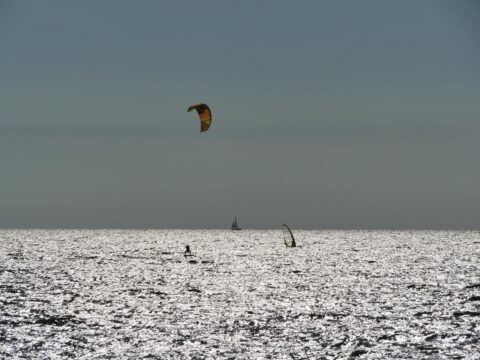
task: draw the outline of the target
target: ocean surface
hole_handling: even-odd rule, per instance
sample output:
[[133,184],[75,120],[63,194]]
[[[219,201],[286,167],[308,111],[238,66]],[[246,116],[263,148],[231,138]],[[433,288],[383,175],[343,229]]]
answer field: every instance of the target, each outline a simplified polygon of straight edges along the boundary
[[[302,231],[293,229],[298,248],[285,248],[281,230],[261,231],[195,230],[0,230],[0,359],[372,359],[480,359],[480,232],[396,231]],[[195,256],[186,258],[182,254],[187,243]]]

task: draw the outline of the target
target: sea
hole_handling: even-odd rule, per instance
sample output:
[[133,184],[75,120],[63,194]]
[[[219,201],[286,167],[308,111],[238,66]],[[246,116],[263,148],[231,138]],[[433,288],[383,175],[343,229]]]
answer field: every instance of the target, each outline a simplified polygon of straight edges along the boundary
[[[0,230],[0,359],[384,359],[480,359],[480,231],[353,231],[328,230],[308,231],[291,228],[298,247],[286,248],[281,230]],[[184,257],[185,246],[190,245],[193,256]]]

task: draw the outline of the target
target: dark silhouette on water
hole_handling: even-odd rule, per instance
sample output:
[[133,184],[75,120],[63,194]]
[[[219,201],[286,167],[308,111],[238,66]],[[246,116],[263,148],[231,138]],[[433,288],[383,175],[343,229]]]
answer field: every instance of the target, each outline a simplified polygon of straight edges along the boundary
[[185,257],[189,256],[193,256],[192,252],[191,254],[190,246],[188,245],[186,245],[186,248],[184,254]]
[[283,224],[282,223],[282,228],[283,232],[284,242],[287,247],[296,247],[296,242],[292,232],[288,226],[289,225]]
[[242,229],[238,226],[236,217],[235,217],[233,222],[231,226],[231,230],[240,230]]

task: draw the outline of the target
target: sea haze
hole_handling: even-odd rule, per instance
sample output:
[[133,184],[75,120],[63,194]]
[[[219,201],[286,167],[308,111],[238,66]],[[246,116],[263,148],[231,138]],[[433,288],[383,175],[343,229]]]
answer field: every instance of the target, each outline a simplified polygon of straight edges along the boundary
[[[311,359],[315,358],[362,359],[478,359],[480,352],[480,232],[396,231],[294,231],[298,248],[285,248],[280,230],[261,231],[191,230],[0,230],[0,359],[105,359],[109,358],[122,359]],[[195,256],[186,258],[182,253],[188,244]]]

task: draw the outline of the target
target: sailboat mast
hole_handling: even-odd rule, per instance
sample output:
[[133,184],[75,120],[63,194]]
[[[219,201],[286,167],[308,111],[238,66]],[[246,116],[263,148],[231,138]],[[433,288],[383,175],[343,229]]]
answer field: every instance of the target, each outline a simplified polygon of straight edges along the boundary
[[235,216],[234,219],[234,220],[231,227],[232,230],[240,230],[240,228],[238,226],[237,220]]

